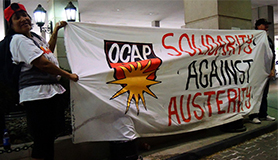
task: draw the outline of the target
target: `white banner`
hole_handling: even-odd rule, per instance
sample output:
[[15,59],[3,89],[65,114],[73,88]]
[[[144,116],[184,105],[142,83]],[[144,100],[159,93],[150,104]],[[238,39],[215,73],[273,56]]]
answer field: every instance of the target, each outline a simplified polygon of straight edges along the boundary
[[129,140],[141,137],[168,135],[193,131],[216,126],[240,119],[245,115],[258,112],[264,86],[270,69],[272,55],[265,31],[249,30],[216,30],[145,28],[120,26],[110,26],[85,23],[69,23],[65,30],[65,44],[69,62],[72,72],[78,74],[80,79],[77,83],[71,82],[73,130],[74,143],[94,141]]

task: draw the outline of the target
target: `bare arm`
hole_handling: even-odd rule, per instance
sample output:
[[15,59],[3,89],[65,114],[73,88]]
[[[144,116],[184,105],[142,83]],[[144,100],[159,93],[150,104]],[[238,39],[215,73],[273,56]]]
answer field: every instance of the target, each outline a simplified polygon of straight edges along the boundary
[[66,21],[62,21],[57,23],[56,23],[52,34],[50,39],[48,43],[49,44],[49,48],[53,53],[56,45],[58,33],[59,29],[60,29],[67,25],[67,22]]
[[269,76],[270,78],[275,77],[275,64],[274,62],[273,67]]
[[39,57],[34,60],[33,60],[32,64],[41,70],[53,75],[59,75],[63,77],[67,78],[76,82],[79,78],[78,75],[74,74],[72,74],[66,71],[61,69],[55,65],[55,64],[51,62],[46,58],[43,56],[41,56]]

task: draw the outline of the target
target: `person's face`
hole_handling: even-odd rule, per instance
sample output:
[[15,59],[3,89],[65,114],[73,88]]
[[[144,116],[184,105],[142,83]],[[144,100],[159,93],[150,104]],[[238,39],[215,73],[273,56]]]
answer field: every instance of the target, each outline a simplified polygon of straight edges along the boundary
[[262,24],[257,27],[258,29],[259,30],[263,30],[268,31],[268,26],[269,28],[268,24]]
[[11,22],[11,27],[15,32],[23,34],[28,36],[32,27],[31,24],[31,20],[28,14],[26,13],[28,12],[18,12],[20,13],[15,13],[11,18],[12,24]]

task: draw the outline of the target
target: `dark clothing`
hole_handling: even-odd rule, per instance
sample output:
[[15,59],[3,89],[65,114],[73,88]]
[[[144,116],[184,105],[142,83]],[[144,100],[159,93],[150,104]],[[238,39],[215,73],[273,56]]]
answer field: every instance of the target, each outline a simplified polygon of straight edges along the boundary
[[272,51],[273,55],[272,63],[271,64],[271,68],[275,67],[274,66],[274,63],[276,58],[274,46],[274,44],[271,38],[268,36],[268,39],[269,45]]
[[34,139],[34,142],[32,154],[32,158],[35,158],[47,160],[54,160],[54,141],[57,134],[61,132],[64,128],[64,109],[63,104],[61,104],[61,95],[55,95],[53,98],[33,101],[24,102],[24,106],[26,107],[26,111],[28,127],[30,133]]
[[262,99],[259,113],[257,114],[253,114],[249,115],[249,117],[252,121],[253,118],[264,118],[268,115],[267,112],[268,103],[267,100],[267,96],[269,91],[269,87],[270,79],[268,79],[266,83],[266,86],[265,86]]
[[[268,116],[267,111],[268,104],[267,101],[267,97],[269,90],[269,86],[270,80],[268,77],[268,79],[265,86],[263,94],[261,103],[260,110],[258,114],[253,114],[249,115],[249,119],[258,118],[266,118],[267,114]],[[271,49],[273,54],[273,58],[271,62],[271,70],[274,66],[275,58],[274,44],[270,37],[268,36],[269,45]]]
[[258,115],[259,118],[264,118],[268,115],[267,112],[268,103],[267,101],[267,97],[269,90],[270,79],[268,79],[266,83],[266,84],[263,95],[261,104],[260,109],[260,111]]
[[23,88],[35,85],[50,84],[57,84],[58,82],[58,81],[55,75],[52,75],[48,73],[44,72],[43,72],[36,67],[34,66],[33,65],[32,69],[25,71],[20,73],[19,84],[19,89],[23,89]]
[[[270,79],[268,79],[266,83],[266,85],[264,89],[262,100],[260,108],[260,111],[258,115],[259,118],[264,118],[268,115],[267,112],[268,103],[267,102],[267,96],[269,91],[269,87]],[[274,44],[270,37],[268,36],[269,45],[272,51],[273,57],[271,63],[271,70],[274,66],[275,57]]]
[[[26,107],[27,125],[34,142],[33,147],[32,154],[32,158],[42,159],[47,160],[54,160],[54,142],[56,135],[60,130],[65,128],[61,125],[64,124],[64,111],[65,107],[63,101],[63,97],[61,97],[65,90],[61,85],[57,83],[56,76],[51,75],[34,67],[27,65],[22,65],[22,68],[19,79],[20,93],[20,102],[24,104]],[[58,66],[58,61],[51,51],[49,50],[47,41],[41,37],[32,36],[32,38],[30,38],[20,34],[15,34],[10,44],[10,49],[13,57],[13,61],[16,63],[23,62],[21,63],[29,64],[28,58],[35,57],[43,56],[51,62],[57,66]],[[33,41],[34,43],[30,42]]]
[[2,112],[0,108],[0,139],[1,137],[0,143],[2,139],[3,141],[3,135],[5,127],[5,116],[3,110]]

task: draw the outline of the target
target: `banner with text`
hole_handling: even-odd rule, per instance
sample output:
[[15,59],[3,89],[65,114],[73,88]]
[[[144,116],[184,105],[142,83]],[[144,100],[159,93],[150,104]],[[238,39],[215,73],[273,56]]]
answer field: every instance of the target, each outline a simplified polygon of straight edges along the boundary
[[220,125],[240,119],[251,113],[258,113],[264,85],[270,72],[272,55],[265,31],[251,30],[215,30],[148,28],[120,26],[111,26],[86,23],[69,23],[65,30],[65,43],[68,59],[72,72],[78,74],[81,79],[76,83],[71,81],[72,113],[73,135],[74,143],[90,141],[132,140],[138,137],[144,137],[168,135],[193,131]]

